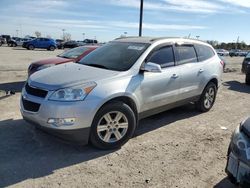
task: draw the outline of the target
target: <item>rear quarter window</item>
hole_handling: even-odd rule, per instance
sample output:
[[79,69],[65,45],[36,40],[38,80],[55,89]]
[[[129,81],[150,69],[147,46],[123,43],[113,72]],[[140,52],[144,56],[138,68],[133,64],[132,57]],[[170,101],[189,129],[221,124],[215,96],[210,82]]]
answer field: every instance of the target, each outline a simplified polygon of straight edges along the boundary
[[197,54],[199,62],[200,61],[205,61],[205,60],[209,59],[215,55],[215,54],[211,47],[204,45],[196,44],[195,47]]

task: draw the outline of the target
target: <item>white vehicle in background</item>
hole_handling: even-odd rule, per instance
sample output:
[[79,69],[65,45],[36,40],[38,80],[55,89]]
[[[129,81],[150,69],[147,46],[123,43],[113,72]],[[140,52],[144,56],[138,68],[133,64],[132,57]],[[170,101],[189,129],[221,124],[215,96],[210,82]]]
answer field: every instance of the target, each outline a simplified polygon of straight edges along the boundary
[[10,40],[9,44],[11,47],[22,46],[23,42],[25,42],[33,39],[27,38],[17,38],[15,39],[11,39],[11,42]]
[[217,54],[221,56],[229,56],[229,51],[224,49],[216,49]]

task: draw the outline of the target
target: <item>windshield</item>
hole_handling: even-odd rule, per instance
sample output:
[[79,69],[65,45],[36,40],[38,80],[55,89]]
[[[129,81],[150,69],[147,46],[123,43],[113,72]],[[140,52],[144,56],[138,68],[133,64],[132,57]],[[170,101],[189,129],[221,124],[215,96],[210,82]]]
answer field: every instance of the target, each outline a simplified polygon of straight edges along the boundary
[[72,59],[74,59],[78,57],[88,50],[90,50],[90,48],[86,47],[76,47],[78,48],[74,48],[66,51],[59,55],[57,56],[60,57]]
[[111,70],[120,71],[125,71],[132,67],[136,61],[140,56],[147,48],[150,44],[143,43],[123,42],[111,42],[99,48],[86,56],[82,59],[81,59],[79,63],[85,65],[97,67]]

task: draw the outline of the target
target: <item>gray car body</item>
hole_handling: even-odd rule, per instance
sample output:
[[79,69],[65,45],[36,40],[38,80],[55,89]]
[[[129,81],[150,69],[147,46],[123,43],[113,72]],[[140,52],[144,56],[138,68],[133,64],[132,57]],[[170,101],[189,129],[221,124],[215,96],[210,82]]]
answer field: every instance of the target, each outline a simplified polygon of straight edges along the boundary
[[[215,51],[215,55],[211,58],[203,62],[190,63],[166,68],[162,68],[161,72],[152,72],[142,71],[146,57],[158,46],[165,44],[170,45],[186,43],[196,44],[209,45],[199,41],[179,38],[169,38],[153,40],[149,38],[130,38],[117,40],[121,42],[125,41],[134,42],[146,42],[151,44],[128,71],[121,71],[123,72],[109,70],[72,63],[60,65],[39,71],[31,76],[26,82],[32,87],[43,89],[48,91],[47,97],[43,98],[38,97],[28,94],[24,88],[21,96],[30,101],[41,104],[40,108],[38,112],[25,111],[21,100],[21,112],[24,118],[42,127],[61,131],[66,130],[76,130],[84,128],[88,129],[87,137],[93,120],[98,110],[106,103],[111,100],[123,98],[130,101],[133,105],[137,119],[145,117],[185,103],[198,100],[206,85],[213,79],[219,87],[222,68],[220,65],[220,60]],[[86,83],[94,81],[97,85],[83,101],[68,102],[52,101],[48,99],[56,90]],[[70,126],[54,126],[47,123],[49,117],[60,118],[72,117],[76,118],[75,124]],[[84,140],[87,142],[88,138]]]

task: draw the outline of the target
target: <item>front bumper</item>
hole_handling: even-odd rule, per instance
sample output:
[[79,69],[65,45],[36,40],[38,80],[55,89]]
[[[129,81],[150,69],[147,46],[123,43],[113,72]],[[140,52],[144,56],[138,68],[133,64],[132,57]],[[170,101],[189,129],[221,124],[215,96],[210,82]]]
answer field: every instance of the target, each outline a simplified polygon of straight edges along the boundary
[[84,145],[88,144],[89,137],[90,131],[90,127],[88,128],[84,128],[69,130],[65,130],[55,129],[43,126],[42,126],[39,124],[38,123],[26,118],[27,117],[23,117],[24,120],[33,125],[37,128],[38,128],[50,134],[60,138],[64,140],[65,140],[79,144]]
[[[89,138],[90,128],[95,114],[97,109],[93,101],[64,102],[52,101],[48,100],[49,92],[46,98],[42,98],[27,94],[23,88],[20,104],[21,109],[20,109],[23,119],[36,126],[52,134],[60,137],[66,140],[69,140],[83,144],[87,144]],[[48,121],[49,118],[74,118],[75,122],[71,125],[67,125],[49,124]],[[39,110],[35,112],[33,111],[29,111],[24,107],[23,98],[27,101],[35,103],[40,105]]]
[[233,178],[233,182],[231,183],[248,184],[250,185],[250,178],[249,180],[250,174],[250,165],[241,160],[234,152],[230,151],[228,156],[226,168],[225,170],[229,177]]

